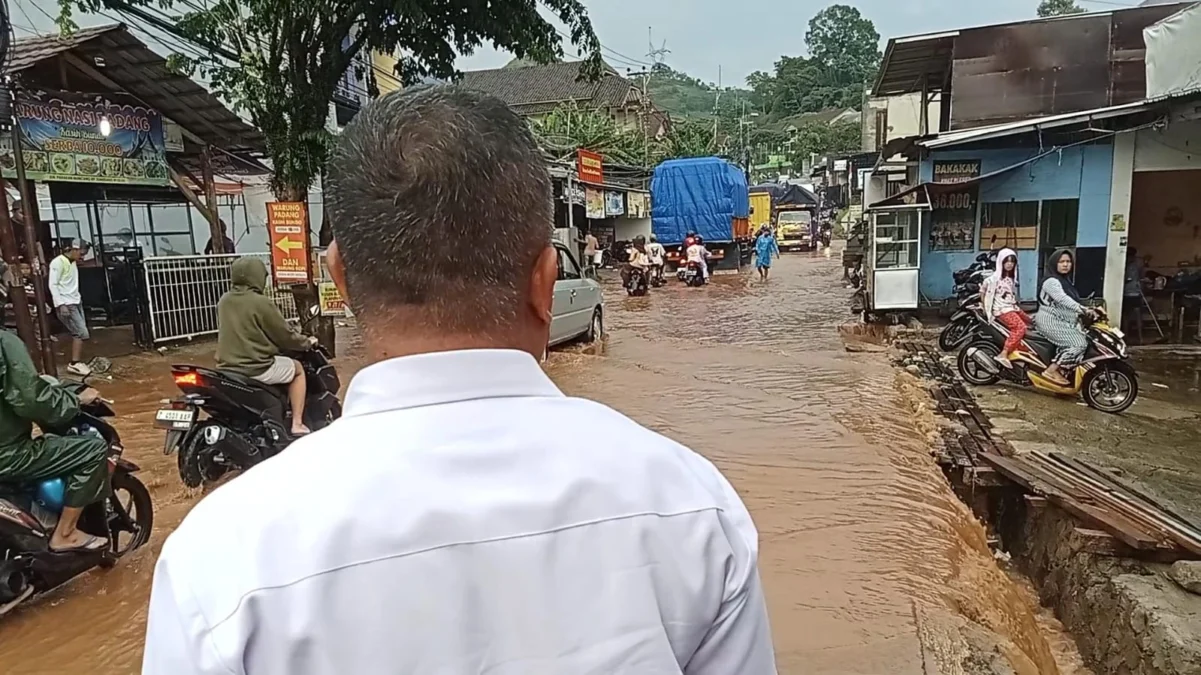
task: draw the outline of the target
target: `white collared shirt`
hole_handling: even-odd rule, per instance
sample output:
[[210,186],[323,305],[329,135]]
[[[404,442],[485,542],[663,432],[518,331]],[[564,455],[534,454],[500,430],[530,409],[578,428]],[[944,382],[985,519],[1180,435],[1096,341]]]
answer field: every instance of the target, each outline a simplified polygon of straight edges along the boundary
[[142,675],[618,675],[772,675],[775,668],[766,610],[757,570],[758,535],[740,498],[709,461],[598,403],[564,396],[524,352],[479,350],[430,354],[389,360],[363,369],[349,385],[343,418],[220,488],[200,502],[165,544],[155,570]]

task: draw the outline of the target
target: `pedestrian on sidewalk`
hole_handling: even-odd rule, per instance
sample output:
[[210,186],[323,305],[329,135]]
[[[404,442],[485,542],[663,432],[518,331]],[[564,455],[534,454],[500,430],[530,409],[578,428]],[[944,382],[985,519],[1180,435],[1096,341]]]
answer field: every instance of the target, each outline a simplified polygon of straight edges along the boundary
[[708,460],[601,404],[565,395],[538,366],[548,343],[559,260],[551,238],[553,211],[550,176],[527,123],[497,98],[449,85],[395,91],[365,106],[338,137],[324,185],[334,239],[328,251],[329,273],[358,319],[369,364],[348,384],[343,417],[204,498],[163,546],[151,594],[143,675],[267,674],[338,675],[349,673],[681,673],[685,675],[776,675],[771,638],[757,567],[758,534],[738,494]]
[[773,257],[779,257],[779,247],[769,225],[763,225],[760,229],[755,244],[756,267],[762,281],[766,281],[769,276]]
[[61,253],[52,260],[48,267],[48,283],[55,312],[64,327],[72,337],[71,358],[67,370],[73,375],[85,377],[91,374],[91,368],[82,361],[83,343],[91,338],[83,311],[79,283],[79,273],[77,263],[82,251],[74,240],[65,240]]
[[1033,319],[1021,309],[1018,299],[1017,254],[1012,250],[1004,247],[998,254],[996,266],[993,272],[981,285],[981,294],[985,314],[1005,327],[1008,332],[1002,351],[995,359],[1004,367],[1013,368],[1009,355],[1021,344]]

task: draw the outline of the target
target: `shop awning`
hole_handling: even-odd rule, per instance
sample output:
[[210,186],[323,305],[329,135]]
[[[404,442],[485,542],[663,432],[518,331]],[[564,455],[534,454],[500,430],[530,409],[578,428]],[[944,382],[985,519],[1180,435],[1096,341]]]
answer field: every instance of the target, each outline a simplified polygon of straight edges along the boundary
[[81,76],[95,81],[116,93],[124,93],[157,110],[182,128],[188,140],[200,145],[211,145],[233,154],[263,156],[266,150],[264,137],[257,129],[223,104],[219,98],[189,77],[172,72],[165,57],[158,54],[129,31],[123,23],[80,29],[68,36],[42,36],[19,39],[12,43],[8,73],[21,74],[28,87],[43,81],[60,82],[59,70],[41,70],[43,64],[61,59],[77,81]]

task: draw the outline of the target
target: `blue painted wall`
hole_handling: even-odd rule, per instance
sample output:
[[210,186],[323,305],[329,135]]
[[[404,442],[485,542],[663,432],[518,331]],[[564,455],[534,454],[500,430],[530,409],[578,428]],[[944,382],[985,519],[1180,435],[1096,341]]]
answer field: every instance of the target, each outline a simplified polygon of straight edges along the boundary
[[[1028,201],[1078,198],[1080,202],[1077,241],[1077,247],[1103,247],[1107,244],[1112,176],[1113,147],[1107,144],[1078,146],[1066,149],[984,181],[980,188],[980,202]],[[922,230],[922,255],[919,283],[920,292],[929,300],[938,301],[951,296],[953,289],[952,271],[971,265],[979,251],[979,222],[976,229],[977,250],[969,252],[930,252],[929,247],[929,227],[927,221]],[[1031,149],[982,150],[933,152],[920,166],[920,181],[932,181],[934,160],[981,160],[981,174],[989,174],[1037,156],[1041,152]],[[1036,300],[1039,262],[1036,250],[1018,251],[1020,296],[1024,300]]]

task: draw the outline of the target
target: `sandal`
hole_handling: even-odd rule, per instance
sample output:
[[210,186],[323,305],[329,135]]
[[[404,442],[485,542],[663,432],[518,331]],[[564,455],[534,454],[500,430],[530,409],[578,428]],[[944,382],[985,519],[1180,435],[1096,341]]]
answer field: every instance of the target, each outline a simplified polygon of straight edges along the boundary
[[108,539],[90,535],[80,545],[63,548],[58,548],[50,547],[51,551],[56,553],[101,551],[108,546]]

